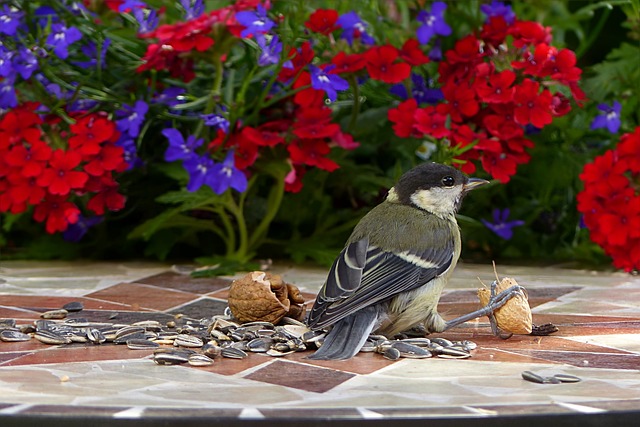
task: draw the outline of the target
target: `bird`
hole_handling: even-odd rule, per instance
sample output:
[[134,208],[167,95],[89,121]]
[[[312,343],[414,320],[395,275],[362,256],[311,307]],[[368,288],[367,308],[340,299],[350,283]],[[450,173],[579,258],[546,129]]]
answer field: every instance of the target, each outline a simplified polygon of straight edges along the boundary
[[424,162],[404,173],[388,192],[385,199],[366,214],[357,224],[342,250],[333,263],[326,280],[319,292],[306,320],[310,329],[317,330],[331,328],[320,347],[307,359],[316,360],[345,360],[357,355],[372,331],[389,337],[421,324],[427,332],[442,332],[467,321],[485,315],[493,319],[492,313],[511,297],[506,293],[494,294],[485,308],[446,322],[437,311],[438,300],[459,258],[461,250],[461,236],[455,216],[467,192],[490,182],[483,179],[469,177],[454,167],[432,162]]

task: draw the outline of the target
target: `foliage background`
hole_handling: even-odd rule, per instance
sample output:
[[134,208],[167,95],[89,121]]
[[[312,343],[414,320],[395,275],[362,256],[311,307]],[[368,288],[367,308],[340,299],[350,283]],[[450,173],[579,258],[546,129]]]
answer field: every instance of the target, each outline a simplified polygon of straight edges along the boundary
[[[553,46],[571,48],[578,55],[578,66],[584,70],[581,86],[588,97],[583,108],[574,108],[569,115],[556,119],[540,133],[528,136],[536,142],[530,163],[521,166],[508,184],[496,183],[466,198],[459,219],[464,240],[462,257],[466,260],[529,263],[569,263],[573,265],[606,267],[610,262],[600,248],[589,240],[588,230],[581,227],[575,197],[582,187],[578,176],[586,163],[605,150],[615,146],[620,134],[630,131],[640,123],[638,92],[640,85],[640,25],[638,0],[609,2],[540,0],[535,2],[515,1],[510,3],[519,19],[536,21],[553,28]],[[403,172],[421,161],[415,154],[421,142],[395,137],[386,114],[397,100],[373,85],[361,87],[362,110],[354,126],[350,127],[350,109],[336,105],[337,121],[350,130],[360,147],[352,152],[341,152],[336,160],[342,167],[331,174],[317,169],[308,173],[302,191],[296,194],[286,194],[265,243],[259,248],[258,258],[289,258],[296,262],[311,260],[325,265],[331,262],[357,222],[369,209],[384,198],[386,191]],[[220,243],[211,234],[188,228],[169,228],[156,232],[147,240],[129,237],[137,227],[168,207],[156,198],[177,188],[169,165],[151,164],[123,175],[121,186],[128,199],[126,207],[97,226],[79,243],[65,242],[60,235],[48,235],[27,215],[1,215],[0,241],[2,258],[142,258],[184,260],[220,252]],[[289,17],[306,16],[315,8],[332,7],[343,13],[353,8],[372,27],[375,40],[387,40],[392,43],[405,32],[416,11],[428,4],[422,1],[393,2],[378,0],[351,2],[328,1],[309,2],[283,0],[273,2],[273,10]],[[485,18],[479,11],[480,1],[449,1],[446,17],[453,30],[452,36],[443,39],[443,51],[452,47],[454,41],[478,27]],[[622,126],[618,134],[590,130],[589,125],[597,113],[597,103],[622,102]],[[503,240],[483,225],[480,218],[490,219],[493,208],[510,208],[511,218],[525,220],[525,225],[514,228],[513,239]],[[158,143],[160,129],[149,128],[141,148],[141,157],[161,159],[165,141]],[[248,222],[257,222],[265,212],[266,198],[256,194],[246,209]],[[228,2],[206,1],[208,10]],[[141,46],[131,45],[132,51],[141,56],[144,52]],[[122,76],[110,75],[114,85]],[[396,31],[382,30],[394,26]]]

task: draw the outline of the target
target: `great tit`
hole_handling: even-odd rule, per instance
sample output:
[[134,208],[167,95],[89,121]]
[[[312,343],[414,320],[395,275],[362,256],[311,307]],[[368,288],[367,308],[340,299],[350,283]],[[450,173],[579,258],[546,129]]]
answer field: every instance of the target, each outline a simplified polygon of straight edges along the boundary
[[427,332],[440,332],[482,315],[491,315],[494,310],[506,302],[506,295],[494,296],[486,308],[447,322],[437,313],[437,305],[444,287],[458,260],[461,250],[461,238],[455,215],[466,193],[489,182],[482,179],[470,178],[455,168],[437,163],[423,163],[402,175],[396,185],[390,189],[385,200],[362,218],[353,231],[344,248],[334,262],[307,319],[308,325],[315,330],[332,327],[321,346],[309,359],[323,360],[348,359],[357,354],[373,330],[388,337],[422,324]]

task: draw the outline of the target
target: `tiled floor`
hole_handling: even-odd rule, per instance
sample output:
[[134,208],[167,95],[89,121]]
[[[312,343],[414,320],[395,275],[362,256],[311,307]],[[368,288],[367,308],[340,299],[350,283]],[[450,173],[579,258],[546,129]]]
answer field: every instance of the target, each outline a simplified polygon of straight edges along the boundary
[[[295,353],[279,359],[256,353],[243,360],[217,359],[211,367],[158,366],[151,359],[152,350],[129,350],[126,346],[82,344],[46,345],[36,341],[0,342],[0,423],[37,416],[100,420],[214,419],[231,421],[284,420],[382,420],[386,419],[475,420],[498,420],[520,415],[553,416],[593,414],[594,419],[604,414],[640,413],[640,278],[624,274],[507,266],[499,268],[502,276],[513,277],[527,288],[535,324],[554,323],[560,330],[551,336],[514,336],[507,341],[492,337],[486,317],[441,335],[451,340],[470,339],[479,345],[469,360],[407,359],[392,362],[375,353],[361,353],[349,361],[313,361],[305,358],[309,353]],[[179,313],[199,320],[224,311],[229,279],[194,279],[172,272],[167,265],[145,264],[1,262],[0,267],[0,318],[11,318],[24,325],[40,318],[41,313],[74,301],[83,302],[85,309],[68,317],[82,317],[92,322],[127,323],[149,319],[166,323]],[[477,309],[478,276],[487,284],[494,276],[490,265],[459,265],[438,309],[447,318]],[[327,274],[324,269],[276,265],[272,270],[298,286],[311,300]],[[526,370],[546,375],[561,373],[579,376],[581,383],[537,384],[522,380],[521,373]]]

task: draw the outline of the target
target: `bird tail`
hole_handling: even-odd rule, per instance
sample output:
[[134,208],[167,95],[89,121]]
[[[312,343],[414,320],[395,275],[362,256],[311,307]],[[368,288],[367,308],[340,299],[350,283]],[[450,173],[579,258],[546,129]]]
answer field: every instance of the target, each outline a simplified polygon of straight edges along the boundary
[[322,345],[315,353],[308,357],[308,359],[317,360],[343,360],[348,359],[356,355],[360,350],[371,332],[378,322],[378,309],[375,307],[367,307],[337,322],[326,336]]

